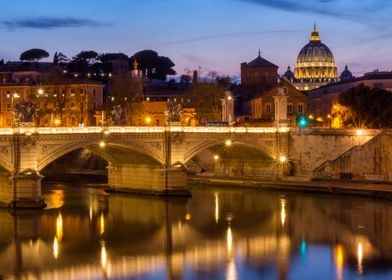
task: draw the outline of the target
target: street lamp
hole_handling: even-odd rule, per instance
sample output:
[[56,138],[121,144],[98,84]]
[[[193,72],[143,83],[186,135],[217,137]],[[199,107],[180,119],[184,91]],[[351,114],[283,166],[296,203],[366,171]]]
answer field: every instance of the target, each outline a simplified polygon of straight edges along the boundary
[[15,115],[14,100],[20,98],[20,95],[16,92],[12,94],[8,93],[7,96],[8,99],[11,99],[11,103],[10,108],[12,111],[12,126],[14,126],[15,122]]
[[280,164],[284,164],[287,160],[287,157],[284,155],[280,155],[279,160]]
[[173,108],[172,107],[172,103],[168,102],[170,101],[168,99],[167,106],[167,111],[165,111],[166,119],[166,121],[164,125],[164,133],[165,153],[165,195],[168,195],[169,175],[169,171],[171,166],[171,130],[172,112]]
[[278,180],[280,180],[280,166],[281,168],[281,173],[283,177],[284,169],[284,165],[287,163],[288,159],[286,155],[282,154],[278,156],[276,159],[276,169],[277,175],[276,173],[277,179]]
[[361,129],[357,129],[356,132],[357,137],[358,135],[357,139],[358,137],[358,145],[361,145],[361,141],[362,143],[361,139],[363,134],[363,130]]
[[332,125],[332,118],[330,114],[327,115],[327,116],[329,127],[330,129]]
[[100,141],[99,143],[99,147],[102,148],[104,148],[106,146],[106,142],[104,141]]
[[145,121],[144,119],[146,125],[150,125],[152,121],[151,117],[149,115],[145,117]]

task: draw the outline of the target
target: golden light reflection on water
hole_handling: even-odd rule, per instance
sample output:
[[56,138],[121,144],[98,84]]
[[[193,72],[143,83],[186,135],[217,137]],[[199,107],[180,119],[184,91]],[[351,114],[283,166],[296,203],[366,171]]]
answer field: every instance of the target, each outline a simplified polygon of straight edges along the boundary
[[102,241],[101,244],[101,249],[100,260],[102,268],[105,269],[107,265],[107,257],[106,246],[104,241]]
[[58,259],[59,253],[59,244],[57,238],[58,237],[55,237],[53,243],[53,255],[55,259]]
[[101,246],[100,261],[101,266],[103,275],[103,279],[110,279],[111,277],[111,266],[109,260],[108,262],[108,257],[106,249],[106,245],[105,241],[101,241],[100,246]]
[[358,242],[357,245],[357,264],[358,272],[359,274],[363,274],[363,247],[362,242]]
[[229,280],[234,280],[238,279],[237,275],[237,271],[236,267],[235,258],[231,258],[229,262],[228,262],[226,275],[226,279]]
[[64,202],[64,191],[60,189],[58,190],[54,190],[50,193],[48,195],[46,199],[46,200],[48,204],[47,209],[54,208],[59,208],[63,206]]
[[100,229],[99,231],[101,236],[105,231],[105,220],[103,212],[102,212],[100,216]]
[[281,200],[280,198],[280,204],[281,208],[280,212],[281,224],[283,226],[285,225],[286,217],[286,208],[285,210],[286,203],[286,199],[282,198]]
[[232,252],[233,241],[232,232],[230,225],[229,223],[227,230],[226,235],[227,251],[229,256],[231,256]]
[[218,223],[219,221],[219,200],[218,193],[216,192],[214,193],[215,203],[215,222]]
[[59,255],[60,247],[60,241],[62,240],[63,236],[63,222],[61,213],[60,212],[56,218],[56,233],[53,242],[53,255],[55,259],[58,259]]
[[59,213],[56,219],[56,236],[59,242],[60,241],[61,241],[63,237],[63,222],[61,213]]
[[339,280],[343,279],[344,258],[344,249],[342,245],[341,244],[337,244],[335,247],[334,252],[335,252],[334,256],[335,256],[336,271],[337,279]]

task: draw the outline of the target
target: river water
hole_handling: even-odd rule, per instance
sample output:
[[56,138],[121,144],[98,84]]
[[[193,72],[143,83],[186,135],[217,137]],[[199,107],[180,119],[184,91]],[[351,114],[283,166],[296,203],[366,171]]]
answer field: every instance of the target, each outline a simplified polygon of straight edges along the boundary
[[13,214],[7,209],[0,209],[0,279],[254,279],[392,279],[392,202],[357,197],[244,190],[196,186],[192,188],[192,199],[167,199],[119,194],[106,194],[104,190],[80,184],[58,184],[46,183],[43,190],[48,207],[41,211],[19,211]]

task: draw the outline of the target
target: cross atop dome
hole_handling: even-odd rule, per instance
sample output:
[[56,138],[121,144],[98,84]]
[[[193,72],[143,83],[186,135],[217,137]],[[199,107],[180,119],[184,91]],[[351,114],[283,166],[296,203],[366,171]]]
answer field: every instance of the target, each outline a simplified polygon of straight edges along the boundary
[[319,31],[318,33],[316,25],[314,22],[314,27],[312,32],[311,34],[310,41],[320,41]]

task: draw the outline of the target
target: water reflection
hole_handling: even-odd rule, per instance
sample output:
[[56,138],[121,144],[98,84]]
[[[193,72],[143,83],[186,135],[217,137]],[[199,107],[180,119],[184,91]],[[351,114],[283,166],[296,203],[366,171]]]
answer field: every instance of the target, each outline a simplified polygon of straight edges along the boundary
[[361,242],[358,242],[357,247],[357,255],[358,265],[357,263],[358,267],[358,271],[360,275],[363,273],[363,263],[362,265],[363,257],[363,246]]
[[217,192],[214,192],[215,204],[215,214],[214,212],[215,216],[214,214],[215,222],[218,223],[219,223],[219,197]]
[[283,228],[286,220],[286,201],[283,197],[281,200],[280,198],[280,205],[281,209],[280,212],[281,224]]
[[343,279],[344,258],[344,249],[342,245],[339,244],[335,246],[335,254],[336,272],[337,278],[338,280]]
[[[322,275],[327,279],[348,279],[371,276],[375,279],[384,279],[392,276],[392,243],[389,238],[392,233],[392,225],[388,222],[392,214],[392,207],[389,202],[356,198],[307,195],[269,193],[253,191],[207,190],[193,190],[193,197],[189,200],[170,200],[113,194],[108,195],[101,191],[76,186],[57,189],[52,187],[45,190],[45,198],[54,200],[50,205],[62,205],[56,209],[52,208],[39,212],[22,212],[12,213],[5,209],[0,209],[0,277],[12,278],[69,279],[121,279],[125,278],[190,279],[250,279],[257,278],[278,279],[315,279]],[[58,203],[60,196],[63,203]]]

